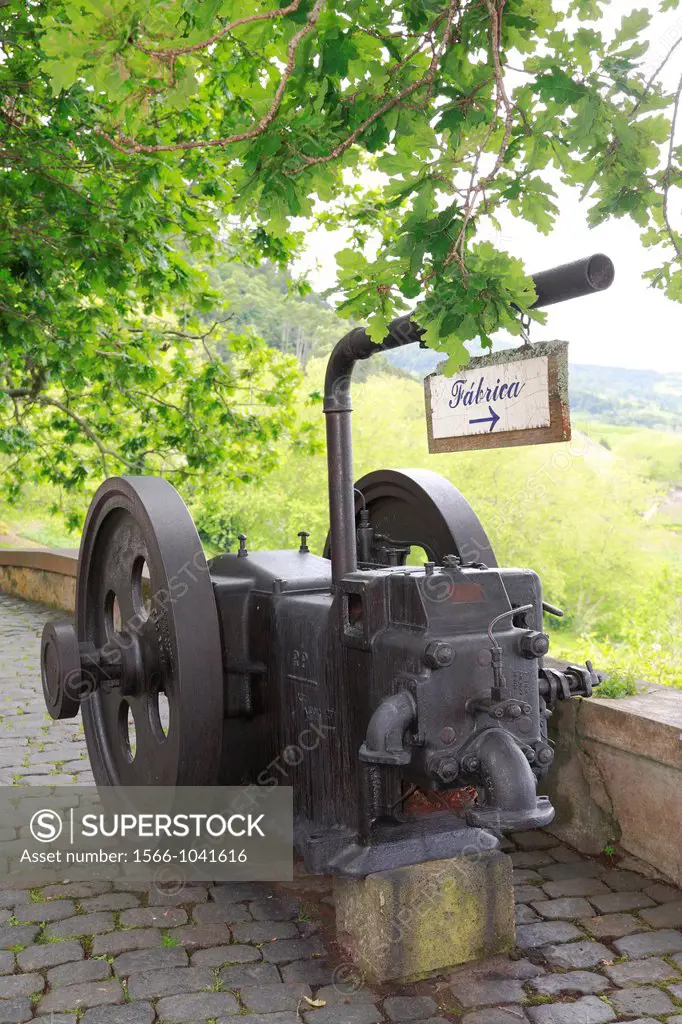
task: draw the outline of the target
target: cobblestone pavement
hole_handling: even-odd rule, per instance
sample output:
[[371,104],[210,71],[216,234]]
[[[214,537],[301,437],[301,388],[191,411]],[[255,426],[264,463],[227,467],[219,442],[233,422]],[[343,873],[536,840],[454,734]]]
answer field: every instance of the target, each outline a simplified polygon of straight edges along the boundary
[[[411,1021],[429,1024],[607,1024],[614,1022],[682,1024],[682,893],[630,860],[585,859],[544,832],[517,833],[506,845],[515,865],[518,949],[509,957],[497,957],[414,986],[370,988],[334,944],[329,880],[298,875],[294,882],[276,886],[238,883],[195,885],[172,897],[147,886],[103,881],[48,886],[26,892],[0,888],[0,1024],[21,1024],[36,1019],[47,1024],[301,1024],[388,1024]],[[91,782],[79,724],[50,723],[43,712],[38,669],[38,638],[48,611],[0,595],[0,747],[3,781],[17,784]]]
[[61,615],[51,609],[0,594],[0,784],[44,785],[69,784],[89,785],[94,783],[87,756],[80,717],[55,723],[47,712],[42,694],[39,663],[41,634],[45,621]]

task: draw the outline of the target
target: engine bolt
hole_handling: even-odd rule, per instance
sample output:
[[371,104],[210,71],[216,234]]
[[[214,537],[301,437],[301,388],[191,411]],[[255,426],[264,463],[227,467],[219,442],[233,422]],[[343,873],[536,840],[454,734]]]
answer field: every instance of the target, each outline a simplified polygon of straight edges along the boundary
[[537,758],[540,764],[545,765],[549,765],[554,759],[554,754],[553,750],[549,747],[543,747],[538,750],[537,754]]
[[459,763],[454,757],[446,756],[447,757],[436,758],[430,766],[430,770],[444,783],[452,783],[459,773]]
[[462,766],[465,771],[471,774],[474,774],[478,772],[480,768],[480,759],[474,755],[468,755],[462,762]]
[[438,641],[432,641],[427,646],[424,653],[424,660],[427,665],[435,669],[447,667],[452,663],[454,656],[453,648],[449,643]]
[[509,706],[509,714],[511,718],[515,719],[520,717],[522,713],[521,706],[517,704],[513,704]]
[[547,654],[549,650],[549,638],[547,634],[530,630],[520,638],[520,649],[525,656],[531,658],[540,658]]
[[442,729],[439,737],[441,741],[444,745],[449,745],[455,742],[457,735],[456,731],[453,727],[449,726]]

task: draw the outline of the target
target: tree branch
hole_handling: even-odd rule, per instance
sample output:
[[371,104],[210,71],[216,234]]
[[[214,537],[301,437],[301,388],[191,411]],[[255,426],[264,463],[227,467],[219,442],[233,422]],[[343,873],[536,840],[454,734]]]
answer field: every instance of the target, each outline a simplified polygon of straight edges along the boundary
[[67,406],[58,400],[45,395],[38,395],[36,400],[39,405],[54,407],[75,421],[83,431],[86,436],[93,442],[100,452],[104,474],[108,476],[106,458],[108,456],[120,462],[135,472],[139,471],[139,465],[129,461],[119,453],[107,448],[84,419]]
[[[297,51],[300,44],[315,28],[326,0],[317,0],[307,18],[307,23],[292,38],[288,47],[288,59],[270,108],[254,128],[219,139],[211,140],[198,140],[172,144],[145,145],[119,132],[122,143],[99,128],[95,128],[95,133],[105,139],[120,152],[127,154],[187,151],[198,149],[222,147],[255,138],[264,133],[277,116],[289,80],[293,73]],[[251,20],[263,20],[265,14],[242,20],[241,24]]]
[[273,20],[296,12],[300,7],[302,0],[294,0],[288,6],[272,11],[239,18],[227,25],[207,39],[199,43],[177,48],[151,49],[140,46],[137,42],[131,43],[134,47],[147,55],[162,58],[174,58],[206,49],[218,42],[236,28],[244,25],[266,20]]
[[649,93],[660,73],[665,67],[678,46],[682,45],[682,34],[671,47],[668,52],[646,84],[642,95],[629,115],[630,119],[637,113],[646,97]]
[[[442,58],[452,42],[452,30],[455,13],[459,6],[459,0],[450,0],[443,42],[440,52],[435,51],[427,71],[422,78],[411,84],[389,99],[370,115],[342,142],[325,155],[316,157],[302,157],[302,163],[287,173],[295,177],[309,167],[332,161],[347,151],[368,128],[387,112],[425,86],[432,87]],[[442,12],[435,20],[424,38],[429,35],[443,19],[444,15]]]
[[[501,168],[510,144],[515,109],[508,95],[504,79],[504,71],[500,51],[502,15],[506,0],[485,0],[490,19],[491,42],[496,88],[496,109],[485,137],[478,149],[474,162],[461,227],[456,240],[444,262],[444,268],[456,260],[464,272],[464,250],[467,229],[472,219],[480,197],[485,191],[486,186],[493,180]],[[476,179],[483,153],[495,130],[498,112],[501,106],[505,108],[504,135],[493,168],[488,174]]]
[[667,164],[663,179],[664,184],[663,193],[663,212],[666,228],[671,241],[675,249],[678,259],[682,260],[682,246],[677,234],[673,228],[670,219],[669,205],[670,191],[672,186],[673,166],[675,147],[675,138],[677,130],[677,125],[682,99],[682,76],[677,87],[671,129]]

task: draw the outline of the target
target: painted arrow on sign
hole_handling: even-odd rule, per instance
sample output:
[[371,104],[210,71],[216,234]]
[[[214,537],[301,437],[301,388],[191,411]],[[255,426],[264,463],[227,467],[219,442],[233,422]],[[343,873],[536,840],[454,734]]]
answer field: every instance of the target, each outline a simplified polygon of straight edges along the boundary
[[491,423],[489,432],[492,432],[499,421],[500,417],[490,405],[489,406],[490,416],[485,418],[473,419],[469,421],[470,424]]

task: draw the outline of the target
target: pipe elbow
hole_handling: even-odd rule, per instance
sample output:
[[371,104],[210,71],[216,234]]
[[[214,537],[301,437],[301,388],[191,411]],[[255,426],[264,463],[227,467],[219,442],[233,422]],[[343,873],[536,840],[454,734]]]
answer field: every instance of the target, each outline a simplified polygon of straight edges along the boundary
[[479,773],[485,798],[483,806],[471,808],[467,813],[467,822],[472,825],[502,829],[542,827],[550,823],[554,816],[554,810],[547,797],[538,797],[536,790],[537,783],[529,762],[509,732],[502,728],[491,728],[485,730],[480,736],[473,752],[479,763]]
[[510,810],[519,810],[525,807],[536,806],[536,780],[529,763],[524,754],[508,731],[501,728],[494,728],[485,731],[478,747],[481,777],[488,801],[493,806]]
[[411,750],[404,747],[404,734],[416,721],[416,705],[412,696],[406,691],[402,691],[383,700],[370,719],[365,742],[360,748],[359,755],[360,760],[367,763],[395,765],[405,765],[411,761]]
[[356,328],[344,336],[335,346],[328,361],[325,379],[324,396],[324,413],[348,411],[352,409],[350,388],[353,370],[357,360],[366,358],[371,354],[372,343],[362,328]]
[[403,316],[390,323],[388,336],[380,343],[373,342],[363,328],[353,329],[340,340],[333,349],[328,362],[325,380],[324,399],[324,413],[351,411],[350,385],[353,369],[357,361],[366,359],[377,353],[420,341],[424,330],[410,321],[409,317]]

